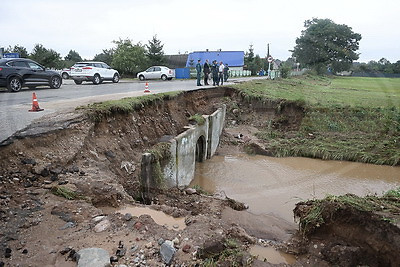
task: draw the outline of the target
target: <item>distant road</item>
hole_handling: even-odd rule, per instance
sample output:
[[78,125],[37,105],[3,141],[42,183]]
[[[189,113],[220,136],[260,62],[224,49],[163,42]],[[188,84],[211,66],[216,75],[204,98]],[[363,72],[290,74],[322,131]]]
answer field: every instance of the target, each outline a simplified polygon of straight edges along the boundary
[[[10,93],[4,88],[0,88],[0,142],[4,140],[17,131],[23,129],[33,121],[45,115],[56,112],[95,102],[132,96],[139,96],[144,94],[145,82],[134,80],[122,80],[117,85],[109,81],[99,85],[94,85],[91,83],[84,83],[81,85],[77,85],[71,80],[64,80],[61,89],[37,88],[34,90],[24,89],[17,93]],[[202,88],[212,88],[212,86],[196,86],[196,80],[174,80],[170,81],[153,80],[148,81],[151,94],[156,93],[174,91],[187,91]],[[32,106],[32,92],[36,92],[39,105],[45,111],[37,112],[27,112]],[[225,84],[231,84],[235,81],[241,81],[258,78],[236,78]]]

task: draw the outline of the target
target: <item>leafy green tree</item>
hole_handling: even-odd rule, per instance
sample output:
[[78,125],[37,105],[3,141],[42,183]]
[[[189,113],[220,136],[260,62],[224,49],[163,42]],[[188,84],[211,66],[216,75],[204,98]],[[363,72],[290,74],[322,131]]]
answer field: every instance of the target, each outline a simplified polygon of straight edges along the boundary
[[28,53],[26,48],[22,46],[18,45],[14,45],[14,47],[11,47],[11,45],[7,48],[6,48],[4,52],[7,53],[19,53],[19,56],[22,58],[26,58],[28,57]]
[[250,44],[249,49],[245,54],[244,59],[244,64],[248,66],[252,63],[253,63],[254,59],[254,52],[253,45],[251,45]]
[[153,40],[149,40],[147,46],[146,44],[147,53],[146,53],[150,65],[163,65],[166,61],[163,50],[163,45],[160,40],[157,39],[157,35],[154,35],[152,39]]
[[112,63],[114,52],[115,52],[114,49],[104,49],[102,53],[98,54],[95,55],[93,60],[96,61],[100,61],[105,63],[109,65],[113,64]]
[[312,68],[321,74],[325,72],[328,67],[332,68],[333,73],[349,70],[352,65],[353,60],[357,60],[359,57],[356,52],[359,48],[359,42],[362,38],[360,34],[353,32],[351,27],[343,24],[341,25],[335,23],[329,19],[315,19],[305,21],[304,27],[307,28],[301,32],[301,36],[296,39],[296,45],[293,51],[292,50],[293,56],[297,58],[298,62],[302,63]]
[[117,46],[114,53],[111,65],[118,70],[121,74],[128,75],[134,75],[139,72],[144,70],[148,65],[148,61],[146,55],[146,48],[140,43],[134,45],[130,39],[121,40],[121,39],[117,41],[113,41]]
[[70,50],[68,54],[64,59],[67,61],[77,62],[82,61],[82,59],[78,52],[77,52],[74,50]]
[[40,44],[36,44],[32,51],[32,52],[29,57],[34,60],[48,68],[62,68],[61,58],[59,53],[58,53],[52,49],[47,49]]

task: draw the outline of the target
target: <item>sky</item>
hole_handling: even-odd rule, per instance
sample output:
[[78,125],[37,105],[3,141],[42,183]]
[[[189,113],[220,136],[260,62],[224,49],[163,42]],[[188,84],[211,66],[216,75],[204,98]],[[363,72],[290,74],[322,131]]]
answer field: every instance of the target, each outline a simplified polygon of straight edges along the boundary
[[21,45],[31,52],[35,44],[42,44],[45,48],[56,50],[63,58],[71,50],[77,51],[82,58],[89,59],[107,49],[114,47],[113,40],[130,38],[134,43],[146,44],[155,34],[164,45],[164,54],[175,54],[188,52],[209,50],[238,51],[247,51],[252,44],[255,53],[265,58],[267,51],[267,44],[270,43],[270,54],[277,59],[285,60],[290,56],[296,40],[304,29],[304,21],[313,18],[330,19],[339,24],[347,24],[354,32],[362,34],[360,45],[360,62],[377,61],[384,57],[393,63],[400,60],[400,2],[396,0],[340,0],[332,1],[310,0],[297,1],[281,0],[277,1],[249,0],[123,0],[0,0],[0,47]]

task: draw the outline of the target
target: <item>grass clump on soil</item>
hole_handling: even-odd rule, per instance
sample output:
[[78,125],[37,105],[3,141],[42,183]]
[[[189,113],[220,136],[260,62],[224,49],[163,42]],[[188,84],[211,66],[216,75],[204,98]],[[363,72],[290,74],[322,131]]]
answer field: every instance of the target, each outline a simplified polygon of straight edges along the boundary
[[[256,135],[265,142],[272,155],[283,157],[288,156],[300,156],[326,159],[354,161],[377,164],[400,165],[400,79],[339,77],[330,78],[326,77],[305,76],[287,79],[258,81],[235,85],[245,99],[272,100],[279,102],[289,101],[295,104],[305,112],[297,130],[285,131],[275,126],[280,124],[282,114],[273,121],[266,124]],[[277,110],[278,114],[285,111]]]
[[189,121],[192,121],[199,125],[204,125],[205,121],[205,118],[200,114],[196,114],[192,116],[189,119]]
[[380,217],[384,221],[395,223],[397,222],[399,218],[393,216],[393,214],[400,214],[400,188],[397,188],[386,193],[381,197],[370,195],[371,196],[360,197],[352,194],[348,194],[340,196],[335,196],[331,195],[321,200],[309,200],[311,201],[297,203],[294,211],[295,217],[299,218],[299,226],[302,233],[306,235],[311,233],[316,229],[327,223],[337,220],[345,219],[345,217],[341,211],[348,210],[352,211],[353,210],[360,212],[373,213]]
[[65,187],[59,186],[55,186],[51,188],[51,191],[54,195],[58,196],[63,197],[69,200],[82,199],[82,198],[78,193],[71,190]]
[[148,105],[156,102],[160,102],[171,99],[175,98],[183,92],[181,91],[170,92],[157,94],[146,95],[137,97],[133,97],[123,98],[119,100],[112,100],[91,104],[85,107],[78,107],[86,111],[90,119],[94,121],[98,122],[105,118],[115,114],[125,114],[144,107]]

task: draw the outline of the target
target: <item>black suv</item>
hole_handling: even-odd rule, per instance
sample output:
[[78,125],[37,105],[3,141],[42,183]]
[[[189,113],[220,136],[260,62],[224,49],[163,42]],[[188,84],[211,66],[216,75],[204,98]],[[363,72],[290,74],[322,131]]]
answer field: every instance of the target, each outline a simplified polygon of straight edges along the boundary
[[60,74],[54,71],[47,70],[42,66],[36,62],[32,60],[23,58],[4,58],[0,60],[0,87],[7,87],[10,92],[16,92],[20,91],[23,86],[31,88],[35,88],[37,86],[47,85],[52,88],[57,89],[61,87],[62,81]]

